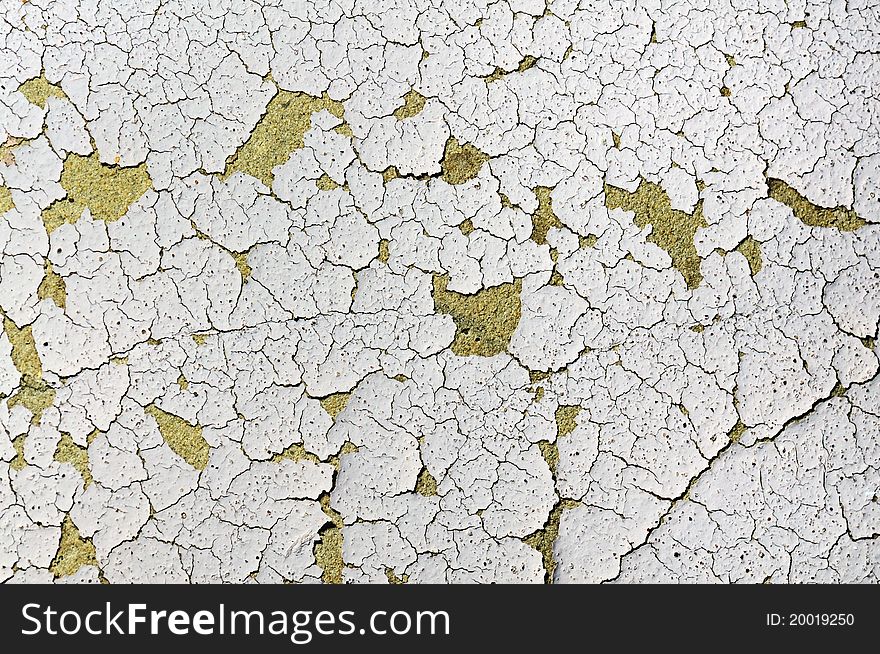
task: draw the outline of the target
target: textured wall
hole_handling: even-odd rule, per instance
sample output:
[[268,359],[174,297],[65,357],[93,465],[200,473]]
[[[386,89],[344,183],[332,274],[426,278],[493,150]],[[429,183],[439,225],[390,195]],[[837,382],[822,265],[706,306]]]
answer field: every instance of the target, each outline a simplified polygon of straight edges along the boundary
[[880,570],[880,381],[875,343],[880,313],[880,11],[873,0],[656,0],[636,3],[619,0],[316,0],[0,0],[0,580],[83,582],[170,581],[277,582],[876,581]]

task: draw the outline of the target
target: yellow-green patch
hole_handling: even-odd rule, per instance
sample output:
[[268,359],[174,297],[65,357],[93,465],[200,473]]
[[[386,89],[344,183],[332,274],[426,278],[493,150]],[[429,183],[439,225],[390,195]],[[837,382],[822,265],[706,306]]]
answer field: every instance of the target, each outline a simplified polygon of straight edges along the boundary
[[0,186],[0,214],[6,213],[15,207],[10,190],[5,186]]
[[343,580],[343,573],[344,563],[342,551],[343,541],[343,536],[342,532],[343,522],[341,515],[330,506],[330,496],[324,492],[320,499],[320,504],[323,511],[328,517],[328,522],[319,532],[320,541],[315,544],[314,553],[317,564],[322,571],[322,581],[326,584],[341,584]]
[[24,82],[18,89],[30,103],[38,106],[44,108],[49,97],[66,98],[66,96],[60,87],[52,84],[47,81],[43,73],[38,77]]
[[841,206],[834,208],[826,208],[813,204],[792,187],[782,180],[769,177],[767,181],[769,197],[791,208],[795,216],[809,227],[818,227],[835,228],[841,231],[853,231],[864,226],[866,222],[854,211]]
[[668,195],[660,185],[642,180],[636,191],[632,192],[606,184],[605,189],[605,204],[610,209],[618,208],[635,213],[634,221],[639,228],[644,229],[648,224],[652,224],[652,232],[648,239],[666,251],[671,257],[673,266],[682,274],[689,288],[697,288],[703,279],[700,269],[701,260],[694,245],[694,238],[698,228],[707,226],[702,214],[702,200],[698,203],[693,213],[689,214],[679,210],[672,209]]
[[33,415],[33,421],[38,424],[44,410],[52,406],[57,392],[42,379],[42,365],[35,345],[31,325],[20,329],[10,319],[4,318],[4,330],[12,346],[11,358],[15,367],[22,377],[19,391],[7,400],[7,404],[10,409],[19,404],[25,406]]
[[743,422],[739,419],[737,422],[728,434],[729,440],[735,443],[740,440],[747,429]]
[[93,479],[90,470],[88,452],[87,448],[81,446],[75,443],[69,433],[62,433],[60,441],[54,454],[54,460],[63,463],[70,463],[79,473],[83,479],[85,489],[92,483]]
[[379,243],[379,249],[378,260],[382,263],[387,263],[389,259],[390,254],[389,247],[389,239],[381,239]]
[[413,89],[403,96],[403,104],[393,112],[394,117],[400,120],[405,120],[413,117],[421,113],[426,103],[426,98]]
[[546,583],[552,583],[556,564],[553,550],[554,544],[558,535],[561,516],[564,510],[575,508],[579,504],[573,500],[563,499],[552,509],[545,527],[524,539],[525,543],[541,553],[545,572],[545,579]]
[[286,459],[296,462],[301,461],[309,461],[319,466],[321,462],[318,456],[306,450],[302,444],[293,444],[280,453],[273,456],[272,461],[277,463]]
[[74,574],[84,565],[98,566],[95,547],[90,538],[83,538],[70,517],[66,516],[62,524],[60,543],[56,554],[48,569],[56,578],[69,576]]
[[383,182],[386,184],[391,181],[400,177],[399,172],[395,166],[390,166],[382,172]]
[[409,579],[409,575],[404,573],[401,577],[397,577],[397,576],[392,568],[387,568],[386,566],[385,571],[386,577],[388,580],[389,584],[396,585],[400,585],[408,583]]
[[433,296],[436,311],[452,316],[456,326],[456,334],[450,349],[458,356],[493,356],[506,350],[512,335],[519,323],[521,312],[521,280],[496,286],[471,295],[462,294],[447,290],[449,276],[434,275],[433,280]]
[[552,189],[548,187],[538,186],[533,190],[538,200],[539,205],[532,217],[532,222],[533,228],[530,237],[533,241],[540,245],[546,244],[546,238],[548,233],[551,228],[560,228],[564,225],[559,220],[553,211],[552,204]]
[[460,144],[453,136],[446,141],[443,158],[441,162],[441,178],[449,184],[455,185],[464,183],[476,177],[483,165],[490,157],[470,144]]
[[26,434],[20,434],[13,439],[12,444],[16,455],[10,463],[9,465],[11,469],[18,471],[22,470],[27,464],[24,448],[25,446]]
[[589,234],[586,236],[578,236],[579,243],[579,247],[584,249],[591,248],[595,246],[598,240],[597,236],[593,234]]
[[44,277],[38,288],[37,293],[39,300],[51,299],[57,307],[64,309],[66,305],[66,285],[64,280],[61,276],[54,272],[51,262],[46,259]]
[[339,188],[339,184],[333,180],[330,176],[325,173],[316,181],[316,185],[319,190],[324,191],[330,191]]
[[335,420],[343,410],[347,404],[351,396],[350,392],[332,394],[320,400],[322,408]]
[[311,115],[322,110],[326,110],[338,118],[343,119],[344,111],[342,103],[330,99],[326,92],[322,98],[299,92],[279,91],[269,103],[263,116],[258,122],[248,139],[228,160],[222,179],[238,171],[254,177],[270,188],[274,179],[273,168],[286,162],[292,152],[304,146],[304,135],[311,128]]
[[539,440],[538,444],[540,451],[552,474],[555,477],[559,459],[559,453],[557,443],[546,440]]
[[231,253],[237,268],[244,282],[251,278],[252,270],[248,263],[248,252],[234,252]]
[[43,212],[43,221],[49,233],[61,225],[67,223],[74,223],[78,220],[85,208],[89,208],[95,218],[109,222],[116,221],[126,213],[131,205],[143,196],[152,184],[145,163],[135,167],[125,168],[101,163],[97,154],[86,156],[71,154],[64,161],[61,179],[61,185],[67,193],[65,198],[55,202]]
[[171,449],[197,470],[204,470],[208,463],[210,447],[202,434],[202,428],[197,425],[193,425],[178,416],[165,412],[154,405],[150,405],[144,410],[155,419],[162,436]]
[[416,482],[415,491],[417,493],[424,496],[435,496],[438,494],[437,489],[437,483],[435,478],[431,474],[425,466],[419,474]]
[[615,148],[619,150],[621,145],[621,136],[617,133],[613,131],[612,132],[612,140]]
[[572,433],[577,426],[577,417],[581,411],[581,407],[577,405],[560,405],[556,410],[555,415],[555,419],[557,426],[557,437],[560,438],[567,436]]
[[514,71],[507,71],[497,66],[493,72],[493,73],[483,78],[487,84],[494,82],[509,74],[516,72],[522,73],[536,65],[538,60],[537,58],[531,55],[526,55],[520,62]]
[[737,246],[736,251],[741,253],[748,261],[752,276],[755,276],[761,270],[763,265],[760,243],[749,236]]

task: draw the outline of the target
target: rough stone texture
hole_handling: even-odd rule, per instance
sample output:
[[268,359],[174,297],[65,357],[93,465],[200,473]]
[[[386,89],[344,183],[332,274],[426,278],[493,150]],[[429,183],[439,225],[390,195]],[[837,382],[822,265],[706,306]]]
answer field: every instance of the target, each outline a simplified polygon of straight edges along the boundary
[[646,2],[552,0],[332,2],[165,0],[11,1],[0,3],[0,577],[0,581],[121,582],[877,582],[880,571],[880,368],[876,347],[880,301],[880,15],[874,2],[695,0]]

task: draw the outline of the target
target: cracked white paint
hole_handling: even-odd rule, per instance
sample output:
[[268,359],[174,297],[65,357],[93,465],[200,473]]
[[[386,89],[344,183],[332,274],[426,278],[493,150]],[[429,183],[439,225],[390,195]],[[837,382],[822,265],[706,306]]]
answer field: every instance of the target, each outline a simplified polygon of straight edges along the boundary
[[[880,578],[880,379],[876,341],[880,311],[880,17],[872,1],[795,0],[648,2],[550,0],[329,2],[160,0],[69,2],[8,0],[0,3],[0,569],[0,582],[319,582],[328,579],[328,528],[339,529],[337,582],[483,582],[860,582]],[[343,105],[344,119],[325,108],[310,114],[299,149],[283,152],[268,181],[226,166],[250,137],[280,90]],[[71,189],[70,157],[95,156],[107,176],[142,166],[152,182],[113,221]],[[698,256],[698,284],[678,263],[656,215],[642,228],[638,211],[605,206],[608,192],[640,194],[646,181],[658,185],[676,216],[701,216],[695,233],[673,227],[673,240]],[[449,139],[479,154],[460,180],[450,176]],[[483,297],[511,287],[504,300],[516,316],[504,330]],[[73,569],[60,565],[69,520],[85,554]],[[440,310],[440,293],[477,303],[477,314]],[[459,339],[496,338],[491,357],[464,351]],[[553,217],[540,233],[539,186],[547,189]],[[784,181],[797,201],[770,198],[769,179]],[[30,79],[55,88],[38,102],[24,92]],[[833,210],[851,222],[839,229],[827,222]],[[580,409],[565,429],[566,406]]]

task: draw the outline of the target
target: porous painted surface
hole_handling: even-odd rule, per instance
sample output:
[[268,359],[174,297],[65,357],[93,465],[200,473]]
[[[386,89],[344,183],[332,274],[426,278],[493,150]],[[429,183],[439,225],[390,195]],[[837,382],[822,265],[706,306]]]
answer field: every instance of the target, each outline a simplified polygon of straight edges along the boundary
[[12,582],[712,582],[877,581],[880,568],[880,386],[876,345],[880,302],[880,13],[869,0],[703,0],[295,1],[280,0],[2,0],[0,15],[0,580]]

